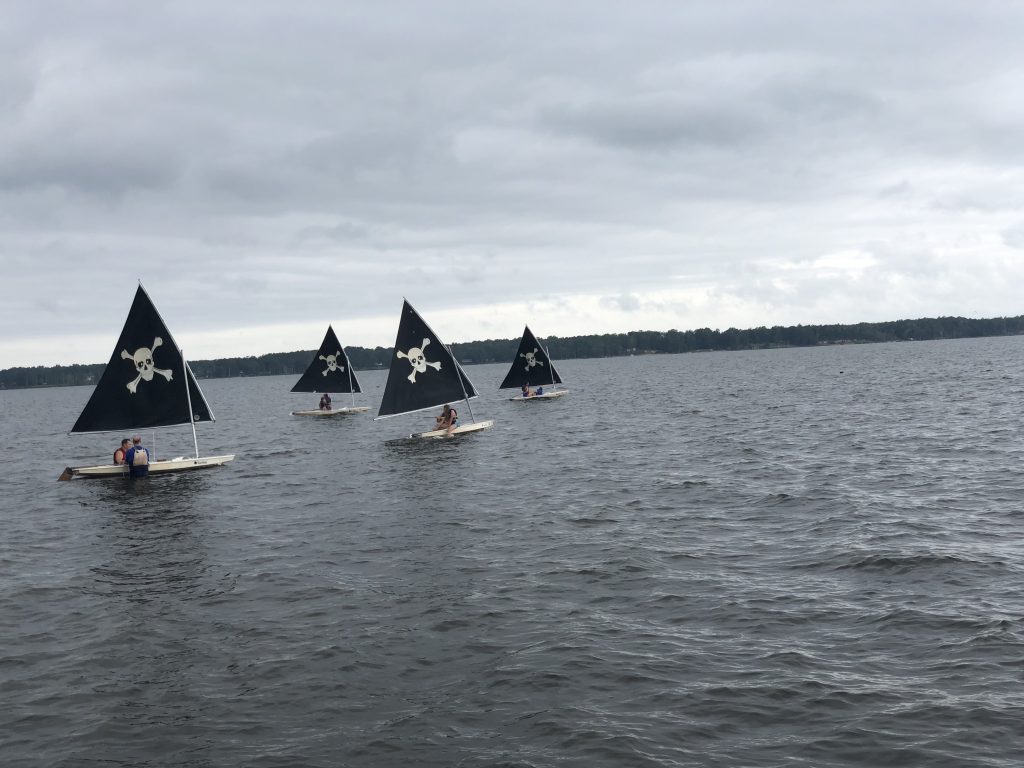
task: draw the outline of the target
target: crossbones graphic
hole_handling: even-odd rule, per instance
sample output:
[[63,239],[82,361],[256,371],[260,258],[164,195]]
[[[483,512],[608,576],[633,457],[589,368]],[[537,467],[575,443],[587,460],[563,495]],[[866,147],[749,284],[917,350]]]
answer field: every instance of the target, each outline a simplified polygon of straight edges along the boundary
[[441,362],[428,362],[425,358],[424,350],[430,343],[430,338],[424,338],[420,348],[413,347],[406,353],[399,350],[396,357],[408,359],[413,369],[408,378],[411,383],[416,384],[416,374],[425,372],[428,365],[438,371],[441,369]]
[[324,356],[320,354],[319,359],[324,360],[327,364],[327,368],[322,373],[323,376],[327,376],[329,372],[333,372],[337,370],[344,371],[344,366],[338,365],[338,360],[341,356],[340,350],[333,355]]
[[130,354],[126,350],[122,350],[121,357],[127,360],[132,360],[138,372],[137,377],[127,385],[128,390],[135,395],[138,383],[142,380],[149,381],[153,379],[154,374],[160,374],[169,382],[172,378],[173,372],[169,369],[162,369],[154,367],[153,353],[155,349],[162,345],[162,340],[159,336],[155,338],[151,348],[141,347],[136,350],[134,354]]
[[538,349],[534,348],[532,352],[526,353],[520,353],[520,357],[522,357],[527,361],[524,370],[528,370],[537,365],[544,366],[543,362],[535,358]]

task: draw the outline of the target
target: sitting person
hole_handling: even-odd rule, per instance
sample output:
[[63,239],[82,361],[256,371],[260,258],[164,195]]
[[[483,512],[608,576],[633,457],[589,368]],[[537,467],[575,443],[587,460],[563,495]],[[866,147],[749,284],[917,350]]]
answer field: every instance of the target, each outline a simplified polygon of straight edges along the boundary
[[113,463],[116,465],[124,465],[126,461],[126,455],[131,443],[130,439],[126,438],[121,441],[120,447],[116,449],[113,455]]
[[522,397],[527,398],[532,396],[533,394],[528,385],[524,383],[522,386]]
[[451,435],[456,425],[457,418],[457,411],[447,404],[445,404],[440,415],[435,418],[435,430],[446,430],[449,436]]
[[543,387],[538,387],[535,393],[535,395],[539,396],[544,394],[544,392]]
[[322,410],[332,410],[332,401],[329,393],[324,393],[320,399],[319,408]]

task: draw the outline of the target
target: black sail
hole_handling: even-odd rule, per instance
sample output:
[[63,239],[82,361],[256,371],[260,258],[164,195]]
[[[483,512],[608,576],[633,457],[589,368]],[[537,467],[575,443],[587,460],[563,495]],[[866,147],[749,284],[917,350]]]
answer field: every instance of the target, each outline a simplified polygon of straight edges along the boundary
[[332,327],[329,325],[323,341],[308,367],[291,391],[305,393],[361,393],[360,387],[346,353],[338,340]]
[[476,397],[476,390],[447,347],[420,317],[409,303],[404,301],[388,377],[377,418],[421,410],[464,399]]
[[92,395],[71,431],[75,433],[99,432],[169,426],[214,420],[208,404],[168,329],[144,289],[139,285],[125,324],[111,357]]
[[509,372],[498,389],[520,388],[525,384],[532,387],[563,383],[561,379],[553,365],[546,351],[527,326]]

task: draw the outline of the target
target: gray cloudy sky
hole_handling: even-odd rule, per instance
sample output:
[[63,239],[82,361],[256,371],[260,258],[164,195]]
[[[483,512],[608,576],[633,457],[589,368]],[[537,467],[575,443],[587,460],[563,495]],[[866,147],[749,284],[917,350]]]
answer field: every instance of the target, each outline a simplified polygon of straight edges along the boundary
[[937,315],[995,316],[1024,314],[1024,5],[1013,2],[441,2],[342,3],[333,1],[0,2],[0,367],[107,360],[140,277],[187,355],[193,359],[314,348],[330,321],[344,344],[392,345],[404,295],[446,341],[518,336],[527,322],[539,336],[632,330],[870,321]]

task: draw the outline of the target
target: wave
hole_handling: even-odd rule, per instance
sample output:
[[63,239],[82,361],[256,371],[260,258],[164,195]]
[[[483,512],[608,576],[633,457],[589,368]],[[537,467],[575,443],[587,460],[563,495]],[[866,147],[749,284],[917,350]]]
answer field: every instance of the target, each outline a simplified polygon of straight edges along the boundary
[[[897,574],[906,574],[916,570],[938,568],[942,569],[966,566],[1001,570],[1006,568],[1006,563],[1000,560],[983,560],[950,553],[919,553],[915,554],[903,553],[859,553],[855,552],[842,557],[839,562],[830,563],[832,568],[837,571],[850,570],[881,571]],[[820,565],[829,564],[824,561]]]

